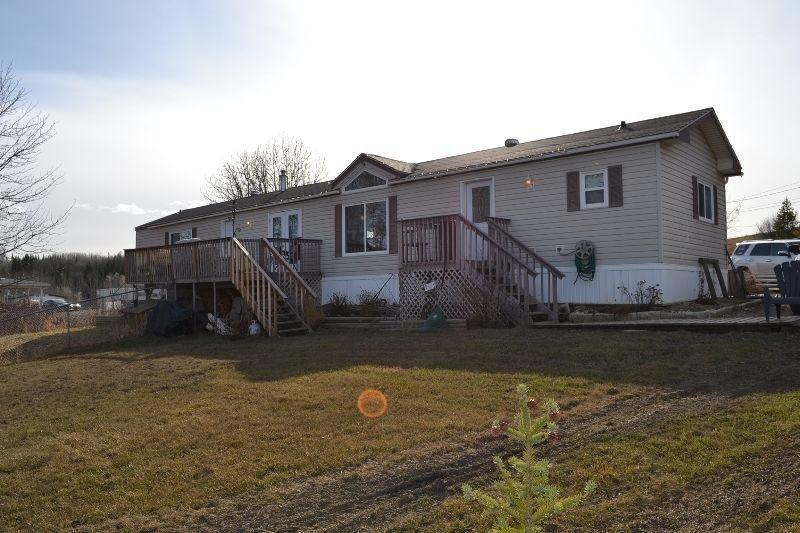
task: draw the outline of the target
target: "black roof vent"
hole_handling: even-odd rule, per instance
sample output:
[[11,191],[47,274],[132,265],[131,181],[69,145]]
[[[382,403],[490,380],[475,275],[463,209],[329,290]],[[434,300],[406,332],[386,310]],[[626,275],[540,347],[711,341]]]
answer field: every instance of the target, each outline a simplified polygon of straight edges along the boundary
[[509,138],[505,140],[505,147],[510,148],[518,145],[519,141],[513,138]]
[[631,129],[627,126],[626,121],[622,120],[620,123],[620,124],[617,131],[625,131]]

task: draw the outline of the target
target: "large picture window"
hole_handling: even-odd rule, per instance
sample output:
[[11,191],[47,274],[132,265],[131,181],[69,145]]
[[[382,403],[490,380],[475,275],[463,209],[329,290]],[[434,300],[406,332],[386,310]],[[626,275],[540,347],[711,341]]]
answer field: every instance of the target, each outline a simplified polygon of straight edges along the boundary
[[388,251],[388,240],[387,201],[382,201],[345,206],[343,223],[345,239],[344,246],[344,254],[350,254],[384,252]]

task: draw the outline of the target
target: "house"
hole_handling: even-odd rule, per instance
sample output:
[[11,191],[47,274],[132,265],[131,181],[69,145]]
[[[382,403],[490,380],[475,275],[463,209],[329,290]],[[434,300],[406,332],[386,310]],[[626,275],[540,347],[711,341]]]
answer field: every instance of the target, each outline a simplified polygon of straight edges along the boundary
[[33,280],[22,280],[0,277],[0,302],[7,303],[11,303],[22,300],[26,301],[36,297],[40,302],[44,295],[44,291],[50,287],[49,283],[35,281]]
[[418,163],[410,163],[372,154],[360,154],[332,181],[311,184],[185,210],[136,227],[136,250],[125,250],[130,283],[176,283],[227,282],[253,293],[244,299],[255,302],[274,297],[270,319],[290,299],[299,317],[300,297],[325,304],[333,293],[343,293],[354,299],[363,290],[381,290],[381,296],[400,303],[404,318],[420,317],[437,302],[452,319],[489,311],[523,324],[535,313],[556,319],[560,303],[626,303],[620,287],[634,288],[638,281],[660,286],[667,303],[695,298],[698,290],[699,257],[718,259],[724,270],[726,237],[725,186],[729,177],[742,175],[742,168],[714,110],[710,108],[529,142],[508,140],[500,147]]

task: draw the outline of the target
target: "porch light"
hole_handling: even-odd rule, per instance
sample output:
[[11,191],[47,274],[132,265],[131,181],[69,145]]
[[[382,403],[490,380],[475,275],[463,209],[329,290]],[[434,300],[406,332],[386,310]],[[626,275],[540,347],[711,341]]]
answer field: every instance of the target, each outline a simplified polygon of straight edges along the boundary
[[535,185],[535,180],[531,177],[529,177],[525,180],[525,184],[527,188],[533,190]]

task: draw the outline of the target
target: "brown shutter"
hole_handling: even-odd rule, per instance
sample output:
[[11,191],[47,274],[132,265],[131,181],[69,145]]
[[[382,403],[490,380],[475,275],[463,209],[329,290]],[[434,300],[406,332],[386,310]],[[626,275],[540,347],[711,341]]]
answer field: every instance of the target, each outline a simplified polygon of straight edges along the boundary
[[609,200],[608,204],[610,208],[623,206],[623,194],[622,171],[622,165],[615,165],[608,167],[609,193]]
[[698,200],[698,181],[696,176],[692,176],[692,192],[693,214],[693,219],[699,219]]
[[170,244],[170,235],[168,231],[166,232],[165,233],[165,240],[164,245],[166,246]]
[[579,171],[571,171],[566,174],[567,184],[567,211],[576,211],[580,210],[580,199],[579,176]]
[[714,214],[713,216],[714,224],[717,225],[719,224],[718,207],[718,190],[716,185],[713,185],[713,206]]
[[342,257],[342,204],[335,204],[334,207],[335,240],[335,257]]
[[397,202],[397,196],[396,195],[388,197],[388,220],[389,242],[389,254],[397,254],[398,252]]
[[192,239],[197,238],[197,229],[198,228],[194,227],[192,229]]

